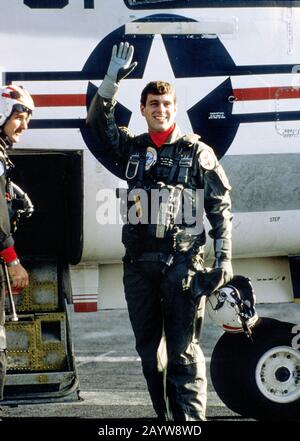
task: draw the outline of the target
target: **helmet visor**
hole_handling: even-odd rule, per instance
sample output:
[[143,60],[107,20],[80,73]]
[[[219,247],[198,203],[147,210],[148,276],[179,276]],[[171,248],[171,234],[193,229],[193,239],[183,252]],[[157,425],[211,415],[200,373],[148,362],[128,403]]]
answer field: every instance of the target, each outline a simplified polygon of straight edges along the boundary
[[25,106],[25,105],[18,103],[16,104],[14,104],[13,109],[15,111],[17,111],[21,113],[24,112],[28,113],[28,115],[31,115],[32,114],[32,110]]

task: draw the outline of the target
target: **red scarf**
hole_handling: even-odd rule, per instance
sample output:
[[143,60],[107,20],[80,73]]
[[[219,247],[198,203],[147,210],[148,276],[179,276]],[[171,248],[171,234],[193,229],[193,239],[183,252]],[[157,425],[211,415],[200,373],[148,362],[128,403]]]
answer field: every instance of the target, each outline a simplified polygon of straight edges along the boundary
[[170,128],[165,131],[161,132],[153,132],[149,131],[149,134],[151,139],[156,146],[158,148],[159,148],[166,142],[170,135],[173,131],[175,127],[175,122]]

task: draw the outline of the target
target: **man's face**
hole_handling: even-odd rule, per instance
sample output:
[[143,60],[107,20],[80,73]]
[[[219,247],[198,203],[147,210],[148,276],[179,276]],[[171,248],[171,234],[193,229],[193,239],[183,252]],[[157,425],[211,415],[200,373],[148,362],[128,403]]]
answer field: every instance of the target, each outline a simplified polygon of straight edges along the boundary
[[147,97],[146,105],[141,104],[140,108],[142,114],[146,119],[148,126],[149,130],[155,132],[162,132],[168,130],[173,124],[175,119],[177,108],[174,102],[174,96],[171,94],[158,95],[148,94]]
[[6,122],[3,127],[3,132],[8,138],[12,143],[17,143],[19,140],[21,135],[28,127],[28,122],[29,124],[30,117],[27,112],[22,112],[14,111],[10,117]]

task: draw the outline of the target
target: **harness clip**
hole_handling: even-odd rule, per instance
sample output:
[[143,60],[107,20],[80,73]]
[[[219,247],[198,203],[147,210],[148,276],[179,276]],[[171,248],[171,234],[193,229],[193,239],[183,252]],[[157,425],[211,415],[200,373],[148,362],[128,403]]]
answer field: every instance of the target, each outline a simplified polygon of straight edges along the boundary
[[140,156],[137,154],[135,154],[131,156],[127,164],[125,175],[127,179],[131,179],[135,178],[137,174],[140,161]]
[[179,163],[179,167],[185,167],[189,168],[192,167],[193,158],[189,157],[182,157],[181,159],[180,157]]

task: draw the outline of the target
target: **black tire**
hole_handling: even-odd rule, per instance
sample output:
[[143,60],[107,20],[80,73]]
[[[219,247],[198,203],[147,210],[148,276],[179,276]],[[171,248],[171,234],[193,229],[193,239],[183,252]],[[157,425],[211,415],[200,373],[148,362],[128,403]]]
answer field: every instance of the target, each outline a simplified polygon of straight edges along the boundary
[[213,385],[220,398],[230,409],[239,414],[259,420],[295,420],[300,419],[300,352],[292,347],[292,339],[296,336],[292,332],[293,324],[262,317],[253,330],[253,342],[243,334],[223,334],[217,343],[212,354],[210,371]]

